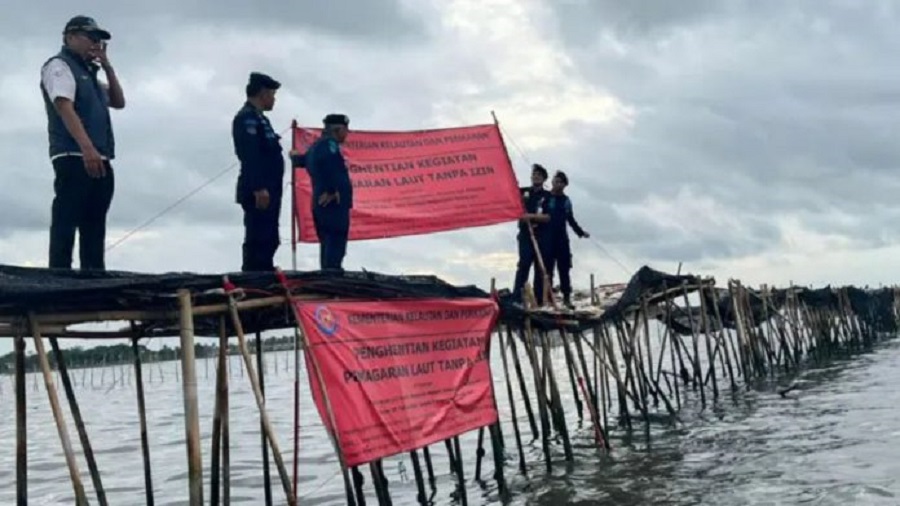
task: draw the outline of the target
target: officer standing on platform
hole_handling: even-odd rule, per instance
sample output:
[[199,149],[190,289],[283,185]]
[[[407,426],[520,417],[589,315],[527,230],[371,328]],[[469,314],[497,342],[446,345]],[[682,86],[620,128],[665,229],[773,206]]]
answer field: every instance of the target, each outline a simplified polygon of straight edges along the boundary
[[345,140],[349,132],[349,118],[342,114],[330,114],[323,119],[324,126],[321,137],[313,143],[302,157],[293,153],[294,165],[304,165],[310,176],[312,188],[312,211],[315,228],[320,244],[320,269],[327,270],[343,271],[342,263],[346,253],[350,224],[350,213],[353,206],[353,189],[347,164],[341,152],[340,146]]
[[515,302],[522,302],[522,290],[533,267],[535,272],[533,285],[535,297],[540,303],[543,296],[543,276],[536,264],[537,254],[533,245],[541,236],[541,224],[547,222],[547,217],[539,214],[542,202],[550,193],[543,187],[548,177],[548,171],[539,164],[533,164],[532,169],[530,187],[520,188],[526,213],[519,221],[519,231],[517,237],[519,257],[512,296]]
[[275,103],[275,95],[281,84],[267,75],[253,71],[246,86],[247,101],[234,117],[232,125],[232,134],[235,152],[240,161],[240,171],[237,182],[236,201],[244,211],[244,234],[242,271],[271,271],[275,269],[274,256],[280,244],[279,223],[283,190],[284,162],[280,137],[274,130],[264,113],[272,110]]
[[542,236],[540,243],[544,263],[550,282],[548,289],[552,289],[553,269],[558,267],[560,282],[560,286],[564,299],[564,305],[572,309],[571,297],[572,289],[570,275],[570,271],[572,267],[572,256],[567,227],[570,226],[580,238],[587,238],[591,235],[582,229],[575,219],[571,199],[563,192],[569,183],[567,176],[563,171],[557,171],[553,179],[550,194],[542,203],[542,212],[549,217],[549,223],[543,227]]

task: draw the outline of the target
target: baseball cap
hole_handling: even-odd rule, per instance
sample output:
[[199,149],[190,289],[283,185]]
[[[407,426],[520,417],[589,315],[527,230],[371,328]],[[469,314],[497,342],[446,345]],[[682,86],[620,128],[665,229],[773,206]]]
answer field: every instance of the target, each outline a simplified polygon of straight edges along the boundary
[[70,19],[66,24],[64,29],[64,33],[77,32],[79,31],[91,33],[98,35],[101,39],[106,40],[111,38],[110,32],[99,27],[96,21],[91,17],[82,15],[78,15]]

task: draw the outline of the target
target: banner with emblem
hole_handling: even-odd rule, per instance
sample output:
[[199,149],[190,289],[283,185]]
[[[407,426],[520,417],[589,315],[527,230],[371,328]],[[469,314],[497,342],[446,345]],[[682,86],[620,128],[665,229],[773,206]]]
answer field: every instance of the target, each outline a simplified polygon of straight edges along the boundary
[[[331,428],[325,396],[329,399],[336,422],[339,445],[348,466],[354,466],[426,446],[498,422],[489,363],[487,359],[491,335],[500,309],[492,299],[417,299],[373,302],[296,302],[301,327],[310,344],[306,357],[313,399],[325,426]],[[321,370],[324,392],[314,371],[316,366]]]
[[[354,206],[351,212],[350,241],[415,235],[485,226],[518,220],[525,210],[504,142],[497,123],[454,128],[411,131],[364,131],[352,129],[340,149],[348,165],[353,188]],[[297,232],[297,242],[318,243],[311,210],[312,193],[309,175],[303,167],[297,167],[294,174]],[[293,147],[302,153],[321,135],[321,129],[295,126],[293,130]]]

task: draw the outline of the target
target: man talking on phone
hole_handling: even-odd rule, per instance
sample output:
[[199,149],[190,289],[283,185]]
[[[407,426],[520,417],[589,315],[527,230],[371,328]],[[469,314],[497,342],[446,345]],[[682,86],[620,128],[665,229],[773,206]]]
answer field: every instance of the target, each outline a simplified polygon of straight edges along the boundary
[[[63,45],[59,53],[47,60],[41,69],[41,88],[48,120],[49,154],[55,173],[54,186],[55,196],[52,204],[49,252],[49,267],[71,269],[76,229],[79,233],[79,256],[81,270],[105,270],[104,252],[107,214],[114,194],[114,178],[111,163],[115,156],[115,144],[109,109],[122,109],[126,105],[123,91],[107,55],[107,42],[111,37],[109,32],[99,27],[93,17],[75,16],[64,26]],[[96,75],[103,69],[107,83],[102,83]]]

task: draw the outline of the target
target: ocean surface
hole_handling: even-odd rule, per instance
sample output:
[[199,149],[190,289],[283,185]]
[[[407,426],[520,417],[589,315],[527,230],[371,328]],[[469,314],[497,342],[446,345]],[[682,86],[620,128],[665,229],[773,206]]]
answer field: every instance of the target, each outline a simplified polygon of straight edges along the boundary
[[[588,424],[579,425],[565,371],[557,376],[566,404],[575,457],[573,465],[565,462],[561,444],[555,444],[553,473],[547,476],[540,441],[533,441],[519,391],[515,389],[518,421],[529,464],[527,478],[518,473],[518,458],[502,364],[495,350],[492,357],[496,393],[506,442],[507,463],[504,472],[512,493],[512,504],[549,505],[577,504],[660,505],[900,505],[900,340],[884,342],[870,352],[805,370],[795,376],[751,384],[733,396],[726,390],[716,405],[703,410],[694,397],[682,409],[682,425],[653,425],[648,435],[637,421],[632,435],[613,427],[610,454],[599,451]],[[71,371],[71,375],[110,504],[144,504],[144,486],[136,396],[131,366],[122,365]],[[144,364],[154,495],[158,505],[188,504],[187,459],[179,362]],[[74,505],[73,490],[41,375],[29,374],[26,383],[28,398],[28,485],[30,505]],[[263,504],[263,478],[258,411],[239,357],[229,357],[232,504]],[[309,395],[306,369],[302,365],[299,459],[300,504],[344,504],[343,484],[337,461]],[[267,405],[290,475],[293,463],[293,352],[265,353]],[[0,504],[15,504],[15,409],[12,376],[0,376]],[[488,436],[480,483],[474,479],[477,431],[461,437],[468,505],[500,504]],[[204,471],[204,499],[209,502],[209,469],[215,378],[215,360],[203,360],[197,365]],[[383,461],[393,505],[417,505],[413,467],[407,455]],[[433,504],[453,504],[454,480],[442,443],[431,447],[437,483]],[[70,411],[64,413],[90,503],[97,504]],[[286,504],[274,461],[270,467],[274,504]],[[368,504],[377,504],[368,467],[364,467]],[[777,390],[793,383],[798,387],[783,398]],[[561,349],[553,353],[556,366],[564,361]],[[64,393],[54,374],[62,404],[66,406]]]

